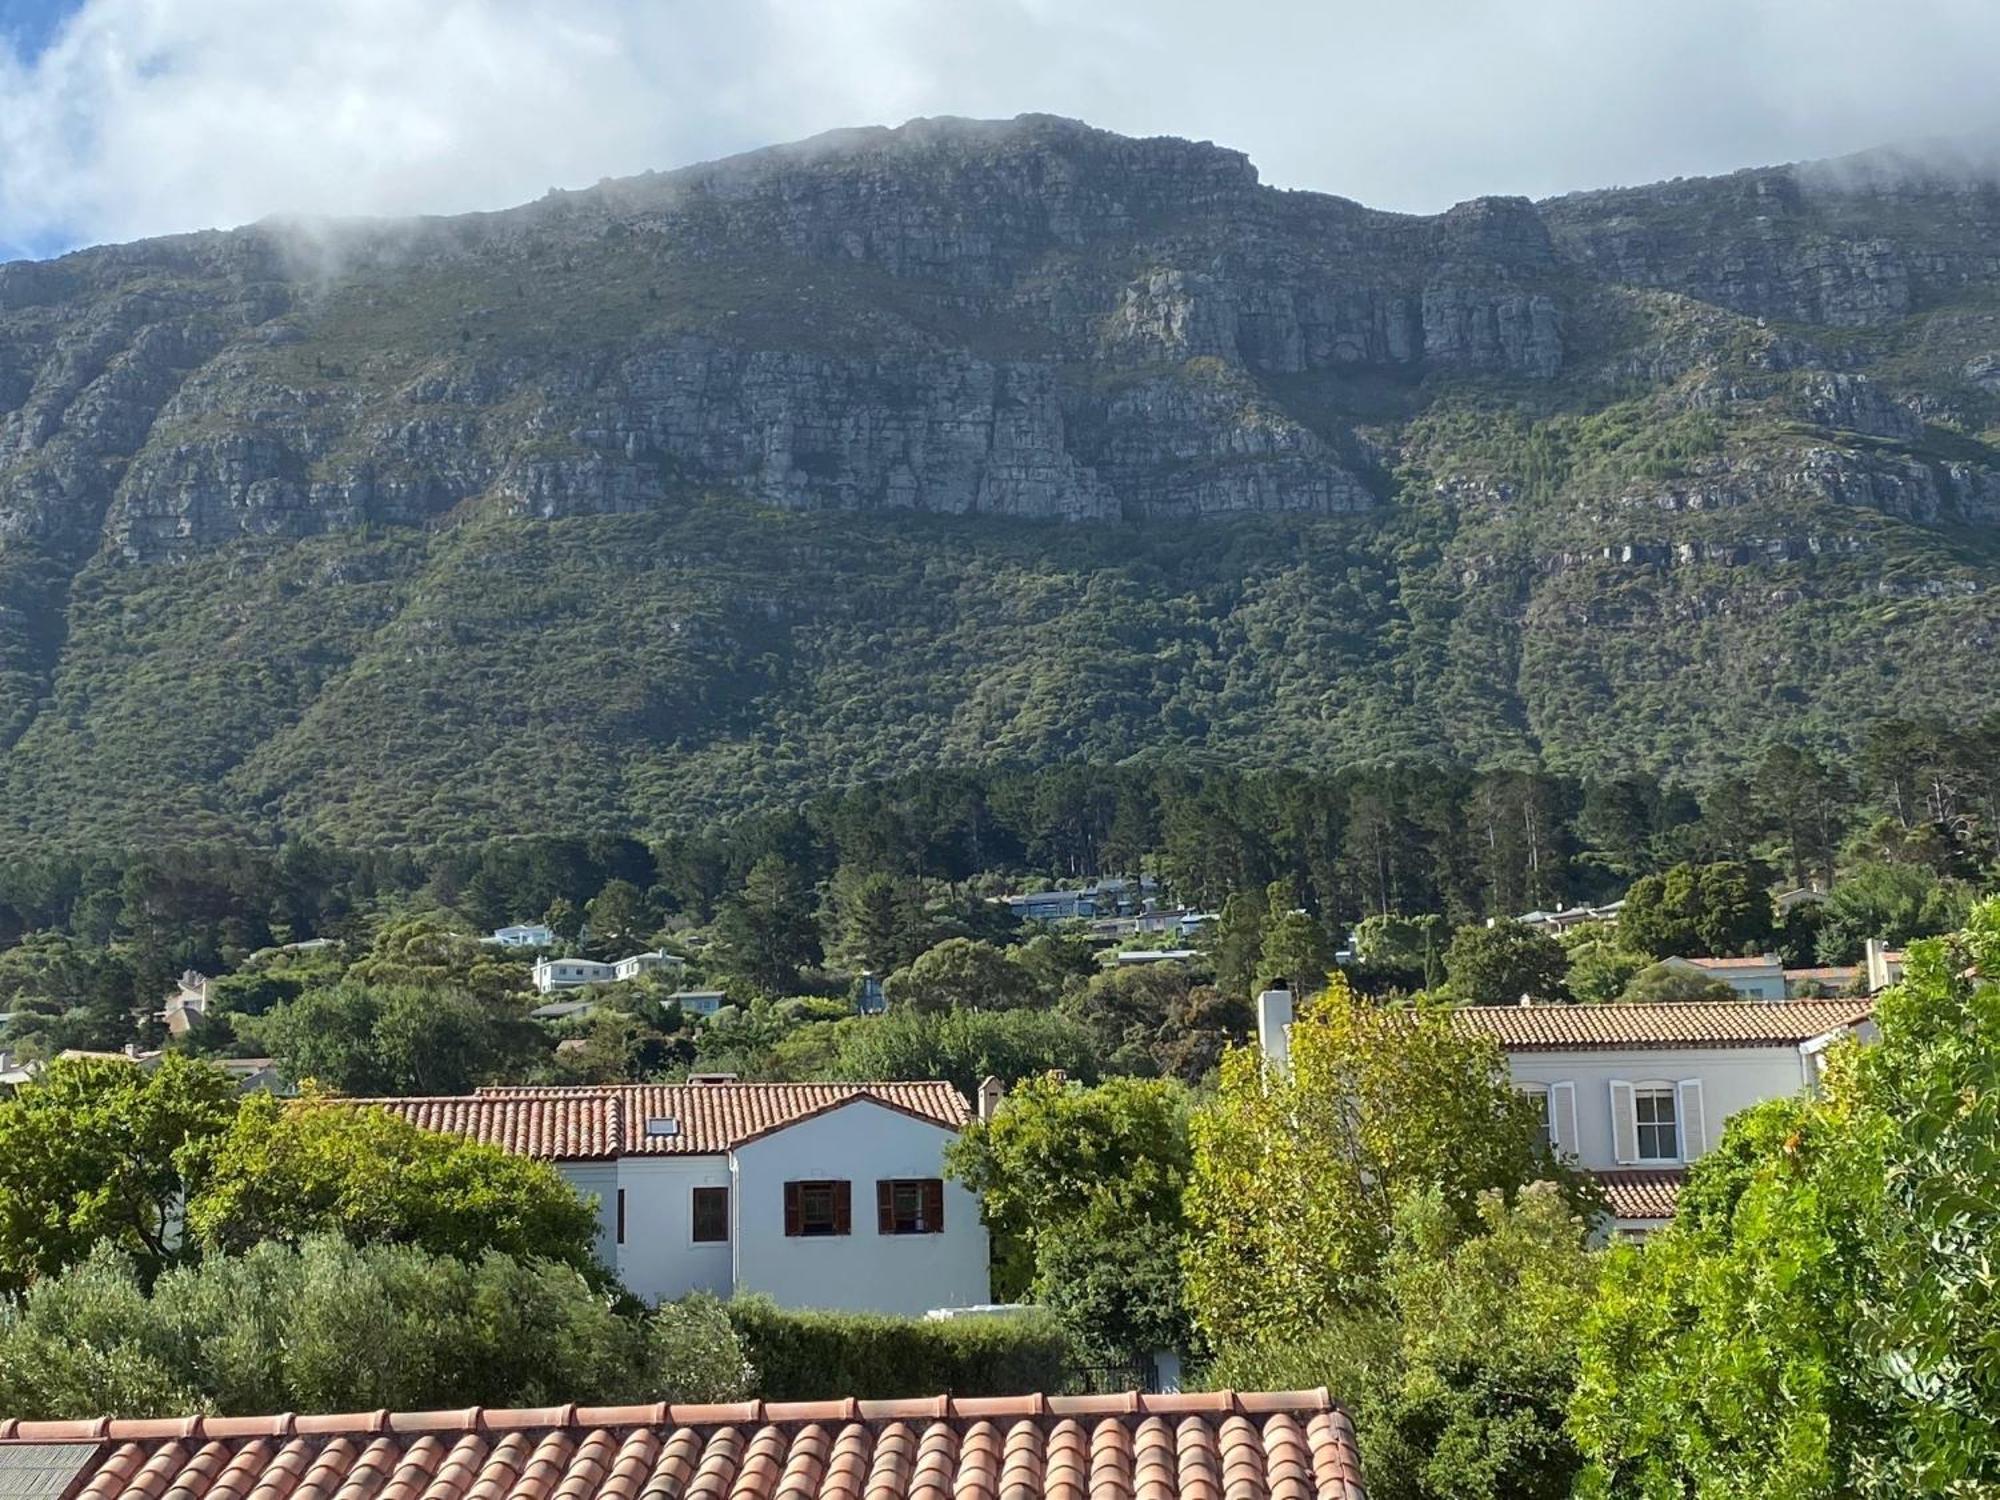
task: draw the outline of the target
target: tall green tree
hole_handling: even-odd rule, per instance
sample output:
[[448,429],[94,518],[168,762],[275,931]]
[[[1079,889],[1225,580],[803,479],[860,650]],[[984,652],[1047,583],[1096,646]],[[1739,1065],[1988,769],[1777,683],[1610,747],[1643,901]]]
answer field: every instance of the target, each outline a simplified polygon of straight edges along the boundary
[[1470,925],[1457,930],[1443,959],[1449,994],[1464,1004],[1511,1005],[1525,997],[1543,1003],[1567,999],[1566,981],[1569,967],[1568,955],[1555,937],[1513,921],[1501,920],[1490,926]]
[[767,994],[782,994],[795,989],[801,969],[821,960],[821,947],[814,915],[815,903],[811,889],[798,867],[775,852],[761,857],[751,867],[740,890],[723,902],[714,923],[726,969]]
[[1734,956],[1770,948],[1777,931],[1770,897],[1750,867],[1738,862],[1701,864],[1681,863],[1661,874],[1642,878],[1630,887],[1617,922],[1621,944],[1659,959],[1675,956]]
[[238,1112],[233,1080],[213,1066],[170,1054],[151,1072],[124,1060],[85,1059],[58,1061],[0,1105],[0,1290],[18,1289],[82,1259],[100,1242],[129,1255],[146,1278],[191,1252],[175,1223],[183,1200],[205,1181],[211,1159]]
[[1186,1349],[1191,1334],[1181,1294],[1182,1196],[1190,1165],[1185,1092],[1177,1085],[1159,1080],[1113,1079],[1091,1088],[1045,1076],[1018,1084],[992,1121],[972,1123],[947,1153],[947,1168],[982,1197],[982,1215],[999,1240],[1002,1265],[1016,1263],[1025,1275],[1000,1290],[1006,1295],[1026,1294],[1051,1307],[1092,1356],[1115,1359],[1139,1358],[1159,1349]]
[[1194,1167],[1186,1199],[1190,1236],[1187,1294],[1197,1327],[1219,1345],[1297,1340],[1348,1308],[1378,1304],[1396,1202],[1407,1192],[1436,1189],[1455,1220],[1469,1228],[1477,1222],[1479,1194],[1492,1188],[1508,1194],[1541,1177],[1557,1182],[1573,1209],[1589,1212],[1599,1201],[1588,1179],[1550,1156],[1530,1101],[1513,1087],[1498,1047],[1488,1038],[1457,1030],[1442,1011],[1385,1010],[1360,1002],[1338,981],[1291,1028],[1288,1067],[1276,1072],[1251,1048],[1226,1056],[1217,1093],[1192,1116]]
[[884,983],[885,997],[892,1006],[930,1012],[953,1009],[1006,1010],[1025,1005],[1035,998],[1034,978],[1010,952],[985,942],[967,938],[951,938],[926,951],[907,967],[892,973]]

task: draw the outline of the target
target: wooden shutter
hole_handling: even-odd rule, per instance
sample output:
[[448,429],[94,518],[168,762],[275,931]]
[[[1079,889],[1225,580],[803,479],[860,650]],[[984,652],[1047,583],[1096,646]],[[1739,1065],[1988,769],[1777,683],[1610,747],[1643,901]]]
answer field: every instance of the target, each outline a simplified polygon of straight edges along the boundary
[[851,1181],[840,1180],[833,1183],[834,1205],[834,1234],[839,1235],[851,1234]]
[[1701,1082],[1697,1080],[1683,1080],[1677,1084],[1678,1122],[1681,1159],[1691,1162],[1705,1151],[1705,1118]]
[[891,1235],[895,1233],[894,1196],[894,1181],[880,1178],[877,1183],[878,1235]]
[[1574,1082],[1557,1082],[1549,1087],[1549,1116],[1552,1146],[1560,1154],[1574,1157],[1578,1152],[1577,1129],[1576,1090]]
[[928,1233],[941,1233],[944,1227],[943,1184],[940,1179],[928,1179],[923,1182],[922,1196],[924,1224]]
[[1631,1082],[1612,1080],[1609,1085],[1613,1151],[1614,1159],[1620,1165],[1633,1164],[1638,1160],[1634,1092]]
[[786,1182],[783,1187],[784,1232],[787,1237],[797,1237],[803,1234],[803,1218],[801,1184],[797,1182]]

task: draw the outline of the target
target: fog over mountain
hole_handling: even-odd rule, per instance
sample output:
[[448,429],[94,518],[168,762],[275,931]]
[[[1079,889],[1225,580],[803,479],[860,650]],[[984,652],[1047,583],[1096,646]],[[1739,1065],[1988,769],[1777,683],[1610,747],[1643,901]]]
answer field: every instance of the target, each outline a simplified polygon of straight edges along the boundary
[[926,115],[1067,114],[1128,133],[1208,137],[1250,152],[1271,184],[1337,193],[1382,207],[1431,212],[1482,193],[1551,193],[1847,153],[1887,142],[1990,137],[2000,120],[1989,64],[2000,51],[2000,10],[1948,0],[1690,0],[1666,6],[1606,5],[1596,0],[1416,0],[1398,5],[1262,0],[1221,7],[1190,0],[998,0],[939,9],[920,0],[854,0],[832,7],[792,0],[522,0],[413,6],[393,0],[202,0],[20,0],[0,13],[0,256],[252,221],[269,214],[412,214],[498,208],[542,193],[856,124]]

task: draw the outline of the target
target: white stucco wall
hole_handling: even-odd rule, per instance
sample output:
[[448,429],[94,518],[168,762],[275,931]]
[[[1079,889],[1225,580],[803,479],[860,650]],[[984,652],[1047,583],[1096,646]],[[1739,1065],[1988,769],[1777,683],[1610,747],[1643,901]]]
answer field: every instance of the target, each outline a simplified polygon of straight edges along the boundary
[[615,1241],[615,1195],[617,1183],[617,1164],[613,1162],[563,1162],[554,1164],[559,1174],[587,1198],[595,1198],[598,1220],[596,1251],[599,1260],[609,1268],[617,1269],[617,1247]]
[[[1517,1086],[1574,1083],[1577,1122],[1576,1141],[1562,1143],[1584,1168],[1595,1170],[1629,1169],[1633,1164],[1617,1162],[1613,1144],[1610,1082],[1677,1084],[1690,1079],[1701,1081],[1705,1145],[1712,1149],[1730,1115],[1767,1099],[1803,1093],[1807,1079],[1804,1061],[1796,1046],[1713,1049],[1634,1049],[1630,1051],[1520,1052],[1509,1054],[1510,1071]],[[1683,1121],[1683,1156],[1689,1152]],[[1673,1166],[1671,1161],[1641,1165]]]
[[[733,1201],[736,1290],[770,1296],[782,1305],[919,1314],[934,1308],[989,1302],[988,1239],[974,1195],[946,1176],[940,1159],[954,1132],[865,1100],[858,1100],[742,1146],[735,1153],[737,1191]],[[944,1178],[944,1232],[930,1235],[885,1236],[878,1233],[876,1182],[886,1178]],[[785,1237],[783,1208],[786,1181],[843,1180],[852,1182],[852,1233],[835,1237]]]
[[[692,1238],[692,1189],[698,1186],[733,1187],[728,1159],[720,1155],[672,1158],[625,1157],[618,1163],[617,1184],[626,1193],[626,1232],[615,1263],[621,1279],[631,1291],[650,1302],[676,1298],[694,1290],[708,1290],[727,1297],[731,1290],[732,1242],[696,1244]],[[734,1236],[734,1194],[732,1190],[732,1241]]]

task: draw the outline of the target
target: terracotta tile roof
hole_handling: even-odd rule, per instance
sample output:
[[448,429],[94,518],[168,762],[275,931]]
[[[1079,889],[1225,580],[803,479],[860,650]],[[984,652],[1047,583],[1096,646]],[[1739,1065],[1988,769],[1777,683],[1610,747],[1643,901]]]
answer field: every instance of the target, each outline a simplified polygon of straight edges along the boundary
[[1604,1170],[1594,1174],[1605,1190],[1611,1213],[1620,1220],[1649,1219],[1669,1219],[1673,1217],[1684,1174],[1679,1170]]
[[68,1492],[77,1500],[244,1500],[248,1497],[338,1497],[345,1500],[501,1500],[511,1497],[612,1497],[622,1500],[1163,1500],[1365,1500],[1354,1429],[1322,1389],[1312,1392],[908,1400],[441,1412],[0,1423],[0,1444],[87,1444],[91,1454]]
[[1735,957],[1693,957],[1685,961],[1705,969],[1725,969],[1778,967],[1780,962],[1776,955],[1766,955]]
[[1816,981],[1824,983],[1848,983],[1855,979],[1859,971],[1859,965],[1826,966],[1784,969],[1783,974],[1788,981]]
[[[905,1114],[952,1129],[962,1128],[971,1115],[964,1097],[950,1083],[930,1081],[847,1084],[786,1084],[723,1082],[669,1085],[489,1087],[470,1095],[365,1099],[357,1101],[389,1109],[425,1129],[468,1136],[522,1155],[554,1160],[592,1160],[627,1155],[679,1156],[720,1154],[771,1132],[857,1100],[869,1100]],[[671,1133],[653,1122],[673,1121]]]
[[1493,1036],[1507,1051],[1633,1048],[1793,1046],[1865,1019],[1873,1008],[1871,1000],[1856,998],[1781,1001],[1711,1001],[1585,1005],[1541,1004],[1520,1006],[1460,1007],[1444,1012],[1459,1029]]

